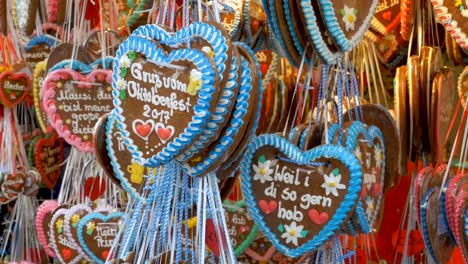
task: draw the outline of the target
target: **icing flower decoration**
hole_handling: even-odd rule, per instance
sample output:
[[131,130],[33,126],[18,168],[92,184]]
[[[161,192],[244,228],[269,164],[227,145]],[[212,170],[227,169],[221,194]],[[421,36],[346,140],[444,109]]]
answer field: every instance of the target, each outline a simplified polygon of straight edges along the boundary
[[201,88],[202,84],[202,76],[201,72],[195,69],[192,69],[190,75],[190,79],[187,90],[190,95],[196,95],[197,91]]
[[116,83],[116,85],[118,89],[118,90],[122,90],[126,88],[127,84],[128,83],[124,80],[119,78],[119,79]]
[[265,183],[265,181],[269,181],[267,182],[273,181],[273,177],[271,176],[274,170],[270,167],[273,165],[271,160],[263,161],[259,160],[258,165],[253,164],[255,165],[252,166],[255,173],[253,180],[256,181],[260,181],[261,183]]
[[64,220],[60,219],[56,221],[55,226],[57,230],[57,231],[60,235],[63,231],[63,221]]
[[346,5],[345,4],[344,9],[341,9],[340,12],[343,18],[342,19],[343,23],[344,22],[346,29],[346,31],[353,30],[354,30],[355,22],[357,17],[356,17],[358,10],[355,8],[351,8]]
[[131,62],[128,56],[127,55],[123,55],[120,59],[120,67],[125,68],[129,68],[131,66]]
[[383,155],[382,150],[379,144],[376,144],[374,150],[374,158],[376,161],[376,166],[381,168],[383,160]]
[[88,222],[86,225],[87,230],[86,231],[87,234],[90,235],[94,232],[95,228],[95,223],[93,222]]
[[335,196],[339,195],[337,190],[340,189],[346,189],[345,185],[340,183],[341,179],[341,174],[339,174],[339,170],[336,168],[328,175],[324,174],[324,183],[320,186],[325,189],[326,193],[327,196],[331,193]]
[[78,226],[80,219],[80,215],[78,214],[74,214],[71,218],[71,222],[73,227],[76,228]]
[[202,49],[202,51],[208,55],[209,57],[213,58],[215,55],[214,51],[210,48],[212,47],[206,46],[205,45]]
[[298,238],[301,238],[302,236],[302,232],[304,228],[304,226],[302,225],[297,226],[296,222],[293,222],[289,225],[284,225],[285,231],[281,236],[281,238],[285,238],[286,239],[286,243],[293,243],[296,247],[298,244]]
[[362,162],[362,154],[360,150],[359,146],[357,146],[354,151],[354,153],[357,159],[361,162]]
[[367,197],[366,200],[367,209],[366,210],[366,214],[368,218],[372,217],[372,214],[373,216],[375,210],[374,199],[373,199],[369,197]]

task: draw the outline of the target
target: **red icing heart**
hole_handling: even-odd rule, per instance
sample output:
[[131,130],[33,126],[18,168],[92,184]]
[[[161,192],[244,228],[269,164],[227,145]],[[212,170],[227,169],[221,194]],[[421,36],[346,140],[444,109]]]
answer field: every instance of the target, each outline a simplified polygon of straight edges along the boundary
[[320,225],[326,223],[329,219],[329,217],[327,213],[325,212],[319,213],[316,209],[312,209],[308,211],[308,215],[311,220],[316,224]]
[[259,206],[262,211],[267,214],[269,214],[276,210],[277,206],[277,202],[272,200],[268,202],[264,200],[260,200],[259,202]]
[[101,253],[103,259],[107,259],[109,255],[109,250],[106,250]]
[[100,177],[91,177],[86,180],[85,185],[85,196],[89,197],[92,201],[94,201],[98,199],[104,193],[106,188],[106,184],[104,180]]
[[160,140],[165,140],[169,139],[172,135],[172,131],[170,129],[166,128],[159,127],[157,130],[157,132],[158,136],[162,139]]
[[22,72],[14,73],[10,71],[6,71],[0,74],[0,101],[8,108],[12,108],[20,102],[26,97],[27,93],[30,88],[30,80],[28,75]]
[[65,260],[69,260],[71,258],[73,253],[72,252],[70,249],[65,249],[67,248],[63,249],[62,250],[62,255],[64,259]]
[[46,186],[50,189],[54,188],[60,175],[61,170],[59,164],[63,163],[63,142],[56,133],[55,135],[48,139],[46,138],[42,138],[37,141],[35,149],[35,164],[38,171],[41,176],[42,180]]
[[[217,236],[216,232],[216,228],[212,219],[207,219],[206,223],[206,227],[205,242],[208,247],[213,253],[217,258],[220,254],[220,246],[219,239]],[[223,235],[224,244],[226,247],[226,242]]]
[[150,133],[152,129],[152,125],[150,124],[139,124],[137,125],[136,126],[136,130],[139,136],[146,138]]
[[385,20],[390,21],[392,17],[392,12],[390,11],[386,11],[388,12],[384,12],[382,16]]

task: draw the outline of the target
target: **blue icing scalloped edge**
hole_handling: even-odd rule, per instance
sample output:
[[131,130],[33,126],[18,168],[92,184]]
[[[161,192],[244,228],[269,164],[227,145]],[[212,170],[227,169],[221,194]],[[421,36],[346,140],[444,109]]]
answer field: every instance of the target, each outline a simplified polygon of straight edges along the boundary
[[[445,184],[441,191],[440,201],[441,203],[441,212],[443,216],[443,220],[445,225],[448,227],[450,226],[445,205],[446,203],[446,194],[447,188],[451,179],[449,179]],[[447,227],[447,231],[450,238],[452,242],[456,245],[457,245],[457,242],[455,238],[451,229]]]
[[238,70],[240,66],[236,56],[233,56],[228,80],[221,96],[218,100],[218,103],[213,114],[213,118],[208,122],[207,127],[202,134],[194,144],[177,159],[181,161],[185,161],[193,157],[197,152],[205,147],[211,138],[215,136],[221,122],[222,122],[224,118],[228,118],[227,113],[227,109],[231,103],[232,98],[234,95],[234,91],[239,83],[237,82],[238,76]]
[[[337,17],[334,9],[332,1],[328,0],[319,0],[321,7],[323,16],[322,16],[327,28],[331,35],[337,43],[340,48],[343,52],[348,52],[352,50],[361,40],[368,29],[370,25],[371,21],[373,17],[379,1],[378,0],[374,0],[368,13],[361,26],[354,35],[351,39],[348,39],[340,27],[337,21]],[[361,9],[360,12],[364,12]]]
[[294,27],[294,25],[292,21],[291,12],[289,7],[289,3],[287,0],[283,0],[283,8],[285,15],[285,16],[289,30],[290,33],[293,41],[294,46],[301,56],[303,56],[305,51],[304,52],[304,48],[301,44],[298,38],[297,33]]
[[[367,142],[373,142],[374,139],[377,138],[382,142],[382,146],[383,151],[382,152],[383,160],[385,160],[385,146],[383,145],[384,141],[383,136],[379,128],[375,126],[369,126],[366,130],[365,124],[359,121],[353,121],[353,123],[348,129],[348,133],[346,139],[345,145],[348,150],[353,151],[357,144],[358,143],[356,139],[359,134],[365,135]],[[375,213],[371,219],[367,219],[368,221],[367,225],[361,226],[362,230],[368,229],[374,225],[377,216]],[[377,203],[375,207],[376,213],[380,208],[380,206],[383,194],[377,199]],[[382,182],[384,182],[385,166],[382,166]],[[361,216],[356,216],[359,218]]]
[[[269,0],[268,4],[270,8],[270,12],[266,13],[270,26],[280,45],[281,49],[283,55],[287,58],[291,65],[296,66],[298,66],[294,61],[291,56],[288,52],[284,41],[279,28],[275,10],[274,3],[275,0]],[[266,1],[268,0],[261,0],[264,2],[263,5],[266,6]]]
[[121,218],[121,221],[123,224],[124,220],[125,214],[121,212],[115,212],[104,215],[101,213],[94,212],[86,215],[80,221],[77,228],[77,234],[79,241],[80,244],[89,257],[98,264],[102,264],[106,263],[102,261],[96,256],[95,256],[86,243],[82,234],[85,227],[86,223],[92,220],[93,219],[98,219],[104,221],[102,222],[106,222],[111,219],[116,218]]
[[[234,42],[237,46],[242,48],[248,52],[251,56],[255,62],[256,66],[256,69],[258,77],[258,90],[257,109],[255,113],[255,116],[254,123],[249,134],[248,139],[249,142],[252,141],[256,134],[256,131],[258,127],[260,116],[262,99],[263,95],[262,84],[262,75],[260,69],[260,65],[258,62],[257,58],[254,53],[249,46],[242,42]],[[240,151],[239,156],[234,159],[228,164],[223,165],[224,169],[229,167],[243,155],[244,150],[248,146],[244,146],[244,149]],[[246,131],[247,134],[250,131]]]
[[29,52],[35,45],[44,43],[48,45],[50,47],[52,47],[59,43],[59,41],[51,37],[44,34],[42,34],[34,38],[30,41],[27,44],[24,48],[25,50]]
[[[356,157],[344,147],[333,145],[321,145],[304,153],[285,139],[273,134],[265,134],[257,137],[250,143],[241,163],[241,181],[242,189],[250,213],[252,217],[262,231],[269,239],[276,248],[285,254],[291,257],[298,257],[316,249],[332,237],[340,228],[358,200],[362,182],[362,174],[361,167]],[[335,213],[325,226],[316,236],[299,247],[293,248],[283,245],[269,227],[265,224],[263,215],[260,212],[253,194],[250,171],[252,166],[252,160],[256,151],[261,147],[267,145],[272,146],[281,151],[288,158],[294,160],[299,164],[303,164],[317,159],[321,157],[332,158],[337,159],[344,163],[350,172],[350,176],[348,192],[345,196],[343,201]]]
[[305,143],[306,137],[309,132],[311,128],[309,125],[302,133],[300,138],[299,145],[298,145],[300,149],[304,149],[305,147]]
[[241,86],[237,97],[235,106],[230,123],[228,125],[224,133],[217,144],[210,152],[206,158],[194,166],[192,167],[187,163],[183,163],[183,168],[186,169],[188,174],[192,176],[199,176],[205,172],[207,168],[213,165],[213,163],[217,161],[233,143],[233,136],[238,133],[238,129],[244,125],[245,119],[249,105],[249,99],[252,88],[252,73],[247,61],[241,56],[242,65]]
[[423,238],[424,243],[428,252],[434,262],[438,263],[438,259],[437,258],[430,242],[428,231],[427,222],[427,203],[429,199],[431,194],[434,193],[437,188],[438,187],[433,187],[435,188],[432,188],[425,194],[420,206],[421,227]]
[[[333,139],[336,133],[340,130],[340,126],[337,124],[333,124],[328,128],[327,139],[329,144],[332,144]],[[341,140],[338,141],[341,142]],[[338,142],[337,144],[339,144]],[[341,136],[340,137],[341,139]]]
[[[210,116],[209,110],[213,95],[215,91],[214,81],[216,73],[207,57],[200,51],[189,49],[179,49],[171,52],[168,56],[164,55],[165,51],[157,47],[151,40],[136,36],[131,36],[120,45],[116,53],[113,68],[113,75],[112,92],[115,109],[116,118],[118,122],[118,129],[122,132],[132,156],[138,163],[148,167],[155,167],[162,163],[172,160],[201,133]],[[170,61],[185,60],[189,61],[195,65],[202,73],[202,86],[198,91],[198,95],[197,104],[193,105],[194,114],[185,131],[172,141],[158,153],[147,159],[143,158],[143,154],[134,143],[127,128],[123,114],[123,110],[120,106],[119,90],[116,83],[120,79],[119,72],[120,58],[132,50],[141,53],[155,63]]]
[[63,60],[52,67],[51,67],[48,72],[52,72],[56,70],[62,69],[66,69],[66,68],[74,70],[84,74],[89,73],[94,70],[100,66],[104,66],[104,69],[110,69],[112,64],[114,61],[114,57],[108,56],[107,57],[101,58],[98,59],[90,64],[89,65],[85,63],[78,60],[71,59]]
[[[213,59],[215,63],[218,74],[219,84],[223,80],[226,65],[228,48],[227,40],[215,26],[199,22],[195,22],[181,29],[172,36],[162,28],[157,25],[150,24],[139,27],[132,35],[138,35],[148,37],[164,44],[175,47],[179,47],[193,37],[202,37],[206,42],[210,44],[215,55]],[[206,147],[207,143],[215,136],[219,128],[219,124],[227,117],[227,107],[231,104],[231,100],[234,95],[234,91],[237,87],[238,67],[236,57],[232,55],[232,62],[229,71],[228,79],[222,93],[218,99],[217,104],[204,130],[191,147],[179,156],[177,160],[185,161],[189,159],[199,151]]]
[[338,58],[342,56],[341,52],[334,53],[330,50],[322,37],[322,34],[319,29],[316,22],[317,18],[310,2],[310,0],[301,0],[300,4],[302,8],[303,14],[306,20],[306,26],[307,32],[321,58],[328,64],[337,64]]
[[116,122],[115,117],[112,110],[109,116],[106,125],[105,137],[106,142],[106,146],[113,170],[117,179],[119,179],[121,187],[126,191],[127,191],[132,198],[137,200],[140,199],[146,199],[141,196],[135,188],[129,183],[127,178],[124,177],[124,174],[121,169],[121,166],[116,159],[115,152],[113,148],[112,139],[112,132],[114,125],[116,128]]

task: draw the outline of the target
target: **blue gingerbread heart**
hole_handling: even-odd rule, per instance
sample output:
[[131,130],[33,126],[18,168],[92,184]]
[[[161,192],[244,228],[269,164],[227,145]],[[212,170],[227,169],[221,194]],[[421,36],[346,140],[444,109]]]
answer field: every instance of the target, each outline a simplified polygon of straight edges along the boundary
[[242,190],[250,213],[252,217],[262,231],[278,250],[291,257],[298,257],[316,249],[322,245],[338,232],[349,219],[358,200],[362,182],[362,174],[361,167],[356,157],[348,150],[342,146],[328,145],[318,146],[304,153],[285,139],[271,134],[258,136],[249,145],[241,163]]

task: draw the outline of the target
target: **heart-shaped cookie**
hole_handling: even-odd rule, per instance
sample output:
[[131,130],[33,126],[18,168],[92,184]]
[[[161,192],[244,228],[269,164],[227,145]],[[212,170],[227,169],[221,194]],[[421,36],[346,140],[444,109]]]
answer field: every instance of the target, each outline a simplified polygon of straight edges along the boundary
[[51,240],[52,234],[45,233],[51,230],[49,226],[51,223],[52,216],[54,212],[58,205],[57,201],[53,200],[46,200],[38,207],[35,221],[37,234],[39,242],[44,249],[47,254],[51,257],[55,257],[55,254],[51,246]]
[[[278,250],[291,257],[298,257],[317,248],[334,235],[349,218],[357,202],[362,182],[362,172],[358,161],[355,156],[344,147],[331,145],[321,145],[304,153],[286,140],[276,135],[261,135],[251,142],[243,159],[241,167],[242,189],[251,215],[262,231]],[[277,209],[265,211],[258,206],[261,201],[266,201],[269,205],[271,201],[277,202]],[[315,209],[317,214],[313,213]],[[323,220],[328,217],[327,221]]]
[[79,243],[78,233],[77,231],[78,225],[81,219],[88,214],[92,213],[93,209],[88,206],[82,204],[78,204],[68,209],[65,215],[63,222],[64,230],[65,234],[69,241],[73,246],[73,248],[77,249],[78,253],[82,256],[88,261],[92,261],[85,253]]
[[54,212],[50,224],[50,228],[51,236],[50,238],[51,242],[51,246],[58,260],[62,263],[78,263],[85,258],[79,253],[77,248],[72,244],[67,236],[66,237],[64,226],[64,218],[68,211],[68,205],[67,208],[61,208]]
[[17,171],[14,173],[8,173],[4,175],[3,176],[2,182],[0,184],[0,188],[1,192],[7,199],[11,200],[15,199],[18,195],[24,192],[24,188],[26,177],[23,171]]
[[88,214],[80,220],[77,230],[80,245],[88,256],[95,262],[99,264],[104,264],[110,255],[109,256],[110,250],[119,231],[124,215],[125,214],[120,212],[106,213],[93,212],[95,213]]
[[98,176],[94,177],[90,177],[86,179],[84,187],[84,195],[93,201],[95,201],[99,198],[105,193],[107,185],[106,180]]
[[60,176],[61,170],[61,165],[63,161],[64,157],[63,148],[63,141],[59,138],[57,134],[53,134],[50,138],[41,138],[36,142],[35,151],[35,165],[42,178],[43,183],[50,189],[54,189],[55,186]]
[[467,35],[468,31],[468,24],[465,22],[468,17],[468,2],[465,0],[455,1],[431,0],[433,6],[436,14],[446,29],[461,47],[464,51],[468,50],[468,39]]
[[30,77],[26,73],[20,72],[5,71],[0,74],[0,102],[8,108],[11,108],[15,106],[19,103],[26,97],[27,93],[30,88]]
[[24,54],[25,58],[29,65],[31,69],[35,69],[38,63],[47,59],[51,51],[51,47],[55,45],[57,42],[56,40],[49,36],[43,34],[34,38],[30,41],[27,44],[24,48],[26,52]]
[[232,242],[234,248],[234,252],[237,257],[244,252],[249,245],[253,242],[256,237],[258,232],[258,228],[257,226],[250,217],[247,212],[245,201],[233,202],[227,199],[224,203],[224,211],[227,227],[229,231],[230,238]]
[[100,69],[95,70],[84,76],[80,73],[70,69],[58,69],[48,74],[44,83],[43,100],[45,109],[52,127],[54,127],[58,134],[66,140],[71,145],[81,151],[88,152],[94,151],[92,139],[95,124],[98,120],[100,116],[112,110],[111,82],[111,77],[112,71]]
[[[212,99],[217,97],[215,89],[218,84],[216,69],[204,52],[189,48],[173,50],[167,54],[162,48],[150,40],[135,36],[131,36],[119,46],[114,64],[113,87],[113,93],[116,119],[120,130],[134,159],[140,164],[147,165],[154,167],[163,162],[169,161],[181,154],[202,132],[210,117],[210,112],[217,103]],[[155,127],[174,129],[169,138],[165,133],[161,134],[155,131]]]
[[353,49],[360,41],[369,27],[378,3],[378,0],[356,0],[352,1],[346,0],[337,0],[333,1],[329,0],[319,0],[319,5],[323,20],[328,30],[330,36],[336,43],[342,52],[347,52]]
[[421,205],[421,221],[424,241],[431,256],[434,261],[440,263],[447,263],[451,257],[455,245],[449,236],[448,228],[443,221],[443,217],[440,211],[441,204],[438,196],[440,191],[440,188],[434,187],[425,196]]

